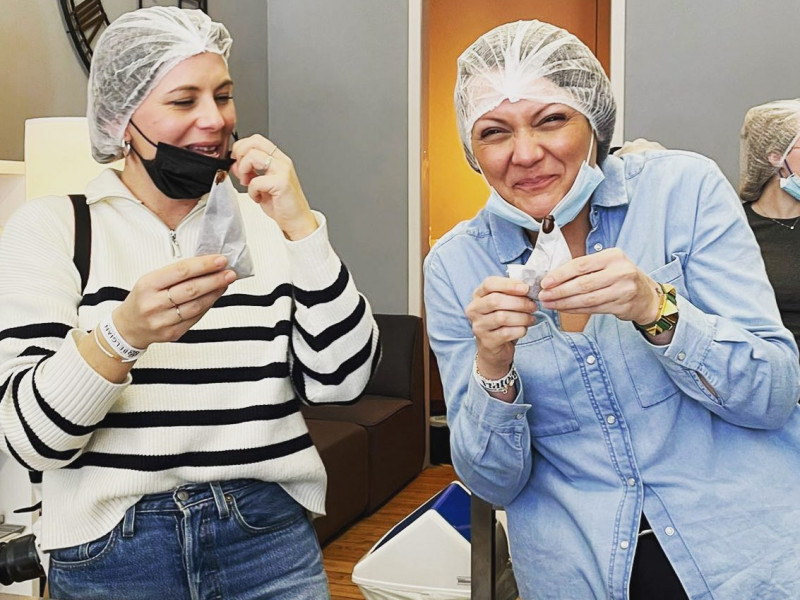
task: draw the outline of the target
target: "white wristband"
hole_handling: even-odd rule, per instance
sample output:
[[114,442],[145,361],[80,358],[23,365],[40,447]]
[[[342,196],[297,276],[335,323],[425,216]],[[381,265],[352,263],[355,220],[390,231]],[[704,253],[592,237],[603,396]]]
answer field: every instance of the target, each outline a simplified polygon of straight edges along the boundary
[[145,350],[137,348],[129,344],[121,335],[116,328],[111,313],[100,322],[98,327],[104,339],[112,350],[120,357],[121,362],[132,362],[138,359]]

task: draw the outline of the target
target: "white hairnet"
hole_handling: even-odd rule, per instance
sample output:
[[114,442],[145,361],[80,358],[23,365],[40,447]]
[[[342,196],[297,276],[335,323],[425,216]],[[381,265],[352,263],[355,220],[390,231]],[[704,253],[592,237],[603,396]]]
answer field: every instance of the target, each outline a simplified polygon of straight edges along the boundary
[[220,54],[227,63],[232,40],[227,30],[222,24],[214,22],[201,10],[185,10],[174,7],[151,7],[126,13],[113,21],[100,37],[93,53],[88,83],[87,116],[93,157],[100,163],[109,163],[122,157],[124,131],[133,113],[166,73],[184,59],[206,52]]
[[741,132],[740,151],[740,176],[739,195],[742,200],[748,202],[757,200],[760,196],[764,186],[778,170],[781,162],[800,135],[800,99],[774,101],[753,107],[747,111]]
[[[455,92],[455,106],[460,136],[469,163],[475,170],[479,170],[471,145],[471,132],[474,122],[507,99],[513,102],[524,100],[565,104],[582,113],[588,120],[597,136],[598,144],[598,162],[602,162],[608,153],[614,127],[616,108],[609,81],[599,61],[579,39],[567,31],[547,23],[533,20],[504,24],[486,33],[470,45],[458,59]],[[553,85],[548,84],[541,79],[549,80]]]

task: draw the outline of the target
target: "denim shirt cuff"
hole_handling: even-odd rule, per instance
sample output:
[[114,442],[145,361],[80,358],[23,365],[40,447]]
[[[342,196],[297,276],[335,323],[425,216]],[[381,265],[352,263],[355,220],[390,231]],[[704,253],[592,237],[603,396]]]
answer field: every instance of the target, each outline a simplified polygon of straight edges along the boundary
[[653,350],[664,358],[685,368],[697,371],[699,370],[713,340],[714,328],[708,316],[683,297],[678,295],[677,301],[680,316],[670,343],[662,346],[650,344]]
[[525,422],[523,418],[532,405],[523,402],[524,394],[522,380],[518,379],[516,383],[517,393],[513,402],[506,402],[492,397],[473,376],[470,376],[466,398],[463,405],[478,422],[492,429],[499,428],[507,428],[511,424]]

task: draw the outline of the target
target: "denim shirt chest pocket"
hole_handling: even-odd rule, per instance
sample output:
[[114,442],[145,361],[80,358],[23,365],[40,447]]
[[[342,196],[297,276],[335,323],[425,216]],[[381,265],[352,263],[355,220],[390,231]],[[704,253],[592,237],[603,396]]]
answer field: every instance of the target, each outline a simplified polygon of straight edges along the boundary
[[[642,334],[629,322],[618,321],[617,325],[624,359],[631,382],[639,403],[644,408],[651,407],[678,395],[680,391],[652,352]],[[684,294],[683,268],[679,259],[675,259],[648,274],[656,282],[673,285],[679,294]]]
[[578,430],[579,426],[564,380],[554,339],[553,324],[548,320],[540,320],[537,324],[529,328],[525,336],[516,343],[515,363],[522,379],[525,392],[525,401],[531,404],[531,409],[527,413],[531,435],[535,437],[540,437],[568,433]]

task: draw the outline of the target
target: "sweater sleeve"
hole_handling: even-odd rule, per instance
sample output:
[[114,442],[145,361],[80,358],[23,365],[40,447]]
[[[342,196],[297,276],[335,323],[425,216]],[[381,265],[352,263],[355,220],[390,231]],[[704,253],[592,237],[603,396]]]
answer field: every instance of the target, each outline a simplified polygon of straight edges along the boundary
[[2,270],[0,281],[0,432],[3,436],[3,448],[28,470],[57,469],[73,461],[91,437],[92,433],[127,384],[114,384],[101,377],[87,364],[78,351],[75,337],[86,334],[75,329],[78,321],[77,309],[81,298],[80,279],[72,260],[74,225],[70,205],[66,198],[44,198],[28,202],[12,216],[0,237],[0,263]]
[[300,241],[287,241],[295,304],[290,362],[293,383],[300,397],[309,404],[326,403],[349,403],[358,398],[363,391],[376,367],[380,356],[379,333],[368,301],[358,291],[351,275],[334,251],[329,242],[324,215],[314,212],[320,227],[312,234]]

